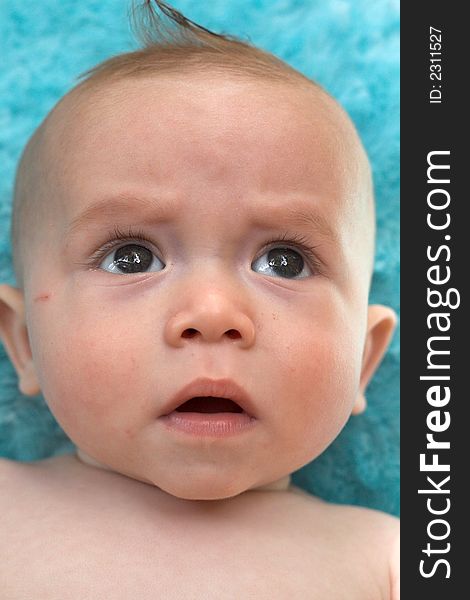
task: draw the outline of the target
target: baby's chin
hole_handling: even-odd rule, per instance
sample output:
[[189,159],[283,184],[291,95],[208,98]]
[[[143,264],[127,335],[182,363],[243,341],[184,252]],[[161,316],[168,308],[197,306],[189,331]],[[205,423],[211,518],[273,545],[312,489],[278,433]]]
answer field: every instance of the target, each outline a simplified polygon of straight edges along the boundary
[[212,484],[209,486],[199,482],[181,484],[181,482],[177,482],[176,486],[160,487],[160,489],[173,496],[183,500],[192,500],[196,501],[211,500],[226,500],[240,495],[247,492],[260,491],[286,491],[290,488],[291,478],[289,474],[275,481],[259,485],[253,485],[249,487],[231,482],[227,484],[220,482],[220,485]]
[[291,480],[290,475],[286,475],[276,480],[271,482],[235,490],[232,483],[228,489],[218,489],[214,486],[210,490],[197,484],[190,487],[187,485],[178,485],[178,489],[171,488],[166,489],[149,480],[118,471],[96,460],[83,451],[77,448],[76,453],[77,458],[84,464],[101,470],[118,473],[139,481],[153,486],[175,497],[186,500],[221,500],[236,496],[247,491],[286,491],[290,488]]

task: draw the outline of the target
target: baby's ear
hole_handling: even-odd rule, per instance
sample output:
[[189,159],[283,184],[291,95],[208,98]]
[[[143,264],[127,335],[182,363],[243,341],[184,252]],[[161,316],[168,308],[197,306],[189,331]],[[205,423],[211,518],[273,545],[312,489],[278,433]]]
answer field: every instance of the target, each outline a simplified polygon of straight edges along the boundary
[[396,324],[396,314],[391,308],[380,305],[370,305],[368,308],[368,314],[367,333],[364,347],[359,392],[351,414],[357,414],[362,413],[366,406],[365,391],[370,380],[377,369],[386,351],[393,334]]
[[20,391],[26,395],[35,395],[39,393],[40,389],[35,371],[30,347],[25,318],[23,293],[18,289],[8,285],[0,285],[0,337],[13,364],[18,375]]

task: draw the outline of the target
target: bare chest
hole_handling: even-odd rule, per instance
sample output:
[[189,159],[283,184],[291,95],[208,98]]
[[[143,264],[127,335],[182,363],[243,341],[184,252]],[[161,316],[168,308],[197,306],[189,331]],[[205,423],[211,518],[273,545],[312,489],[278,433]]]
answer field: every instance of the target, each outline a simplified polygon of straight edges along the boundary
[[335,536],[314,526],[314,520],[325,521],[309,504],[291,494],[255,494],[223,503],[189,502],[156,495],[148,486],[108,480],[102,489],[93,481],[85,481],[68,489],[56,488],[50,484],[15,491],[15,502],[9,501],[1,510],[0,579],[3,596],[9,600],[29,600],[36,598],[51,600],[136,600],[187,600],[238,600],[243,599],[268,600],[341,600],[378,600],[383,597],[377,585],[374,569],[348,540],[348,535]]
[[252,523],[249,527],[241,524],[238,530],[218,523],[200,523],[193,528],[175,525],[158,529],[150,522],[144,528],[141,519],[114,520],[108,516],[100,526],[95,519],[49,519],[35,526],[17,527],[3,538],[1,577],[6,581],[7,598],[22,600],[45,597],[49,600],[82,599],[165,599],[238,600],[242,598],[261,600],[290,599],[378,599],[380,595],[370,593],[373,588],[366,568],[350,569],[351,559],[346,562],[326,544],[321,548],[301,536],[285,535],[273,525],[269,531]]

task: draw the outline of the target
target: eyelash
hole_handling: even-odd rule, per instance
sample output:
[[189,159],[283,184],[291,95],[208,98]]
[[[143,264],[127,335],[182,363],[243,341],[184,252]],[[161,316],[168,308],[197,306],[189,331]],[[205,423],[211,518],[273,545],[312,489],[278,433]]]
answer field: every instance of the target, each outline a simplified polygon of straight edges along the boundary
[[118,227],[115,227],[112,233],[109,234],[108,239],[99,249],[90,256],[89,263],[92,267],[98,267],[102,260],[111,252],[125,245],[140,242],[151,248],[155,247],[141,230],[133,230],[130,226],[126,233]]
[[[93,267],[97,267],[106,256],[115,249],[116,250],[126,244],[141,242],[147,246],[155,247],[142,230],[134,230],[130,227],[126,232],[117,227],[113,231],[109,236],[107,241],[95,252],[91,256],[88,263]],[[284,244],[288,246],[292,246],[294,250],[300,250],[301,252],[315,270],[315,274],[322,274],[322,264],[315,251],[318,246],[312,246],[306,238],[299,234],[291,234],[287,232],[282,235],[271,239],[264,246],[263,253],[275,247],[275,245]],[[259,254],[257,258],[263,255]]]
[[[282,235],[283,236],[273,238],[264,245],[263,253],[281,244],[284,244],[290,247],[291,245],[293,250],[300,250],[300,251],[308,261],[313,268],[315,276],[323,274],[322,263],[315,250],[319,246],[312,246],[306,237],[299,234],[291,234],[287,232]],[[262,257],[262,254],[257,255]]]

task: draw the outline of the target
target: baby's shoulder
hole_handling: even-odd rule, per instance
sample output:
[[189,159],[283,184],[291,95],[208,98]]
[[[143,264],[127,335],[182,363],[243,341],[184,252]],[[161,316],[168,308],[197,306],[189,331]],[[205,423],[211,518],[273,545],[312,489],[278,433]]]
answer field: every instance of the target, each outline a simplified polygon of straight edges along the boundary
[[329,503],[304,493],[305,501],[295,518],[304,522],[303,532],[311,541],[312,547],[321,544],[326,556],[342,556],[344,568],[349,573],[348,577],[370,582],[372,578],[383,597],[397,600],[399,596],[399,548],[400,522],[398,518],[380,511],[356,506]]
[[23,465],[22,463],[4,458],[0,458],[0,505],[11,504],[12,494],[18,486],[20,486],[25,475]]
[[313,522],[316,526],[322,522],[326,528],[337,529],[343,533],[347,532],[364,537],[395,537],[399,530],[399,519],[381,511],[358,506],[338,504],[327,502],[300,489],[292,486],[291,493],[302,502],[301,506],[306,515],[313,517]]
[[54,474],[49,465],[53,465],[53,459],[47,459],[43,461],[23,462],[0,458],[0,520],[2,531],[16,536],[19,531],[31,526],[32,522],[37,522],[38,517],[41,521],[45,510],[45,506],[49,506],[55,490]]
[[29,471],[27,463],[18,462],[3,458],[0,458],[0,520],[3,542],[9,531],[14,532],[17,525],[17,521],[21,521],[24,513],[23,509],[28,507],[28,504],[34,502],[34,486],[32,486],[28,475]]
[[21,488],[30,481],[31,473],[34,469],[34,463],[16,461],[5,458],[0,458],[0,502],[12,504],[12,497],[11,493],[17,489]]
[[371,509],[357,506],[332,504],[327,503],[325,509],[326,516],[330,515],[333,526],[339,530],[347,530],[364,541],[373,542],[377,540],[382,544],[386,541],[393,541],[399,532],[400,523],[399,519],[391,515],[378,510]]
[[20,463],[9,459],[0,457],[0,483],[3,483],[7,481],[9,475],[14,473],[18,471],[18,466]]
[[23,530],[28,520],[28,508],[35,500],[29,492],[24,464],[6,459],[0,457],[0,530],[2,534],[0,538],[0,579],[2,583],[2,590],[6,597],[15,597],[15,588],[10,586],[10,582],[20,578],[22,569],[27,565],[26,561],[16,558],[22,554],[21,545],[24,541]]
[[326,502],[313,497],[304,507],[305,515],[309,514],[312,529],[316,532],[321,531],[331,539],[343,539],[345,544],[364,545],[364,551],[376,557],[389,554],[399,533],[400,525],[399,519],[389,514],[377,510],[351,505],[343,505]]
[[350,538],[351,548],[350,556],[354,556],[354,547],[356,547],[356,556],[361,553],[364,557],[371,570],[375,569],[377,574],[377,581],[384,593],[383,597],[390,598],[390,600],[400,600],[400,560],[399,556],[400,546],[400,521],[395,517],[376,510],[358,507],[333,505],[331,510],[336,513],[337,518],[332,520],[337,533],[348,529]]

